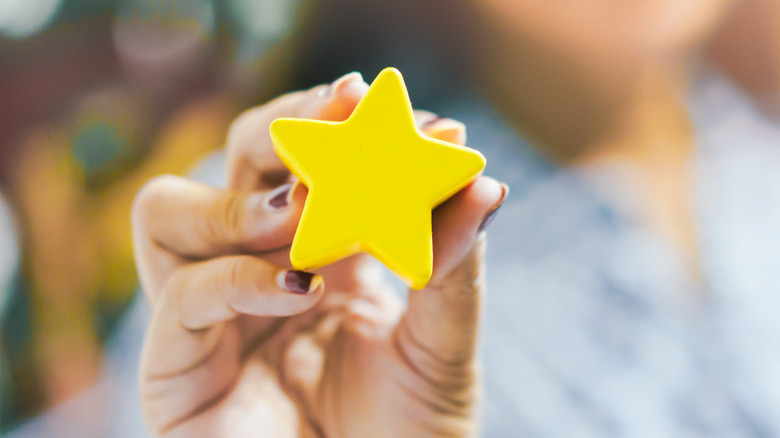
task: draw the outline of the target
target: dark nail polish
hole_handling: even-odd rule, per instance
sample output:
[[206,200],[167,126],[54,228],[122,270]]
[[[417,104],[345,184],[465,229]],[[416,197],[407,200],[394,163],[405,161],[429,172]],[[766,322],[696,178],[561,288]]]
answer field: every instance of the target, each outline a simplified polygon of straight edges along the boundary
[[314,277],[314,274],[302,271],[287,271],[284,276],[284,287],[291,292],[299,294],[306,294],[310,292],[311,284]]
[[265,172],[260,175],[261,182],[267,186],[272,187],[276,187],[280,186],[286,182],[290,176],[290,172],[286,169],[281,170],[276,170]]
[[478,229],[478,232],[481,232],[485,230],[495,218],[500,208],[503,204],[506,198],[508,191],[508,186],[502,183],[501,185],[502,189],[502,194],[500,199],[496,205],[486,214],[481,223]]
[[430,120],[429,120],[422,124],[421,128],[423,128],[424,129],[429,127],[437,122],[442,119],[441,118],[437,116]]
[[274,194],[269,194],[268,205],[275,209],[281,209],[289,205],[290,199],[289,195],[292,188],[294,184],[285,184],[287,185],[278,188],[278,193]]

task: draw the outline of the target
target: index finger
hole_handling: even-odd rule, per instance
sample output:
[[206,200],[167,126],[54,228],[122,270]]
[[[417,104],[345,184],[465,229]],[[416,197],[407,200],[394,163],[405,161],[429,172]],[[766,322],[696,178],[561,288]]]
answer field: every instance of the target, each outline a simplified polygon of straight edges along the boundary
[[349,73],[329,85],[321,85],[308,90],[286,94],[264,105],[251,109],[244,113],[234,122],[229,131],[226,147],[227,151],[226,168],[227,187],[232,189],[247,190],[256,190],[274,187],[287,181],[290,175],[287,169],[275,153],[269,131],[270,123],[277,118],[286,117],[306,118],[336,121],[347,119],[369,87],[359,73]]

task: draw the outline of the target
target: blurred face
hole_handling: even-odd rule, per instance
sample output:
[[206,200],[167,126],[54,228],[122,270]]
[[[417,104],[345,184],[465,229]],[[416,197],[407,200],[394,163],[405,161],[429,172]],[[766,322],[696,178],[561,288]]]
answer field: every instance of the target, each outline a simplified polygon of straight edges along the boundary
[[486,11],[491,22],[513,38],[521,38],[530,43],[546,46],[553,45],[557,50],[605,63],[626,62],[659,57],[678,57],[686,55],[715,27],[731,0],[470,0]]
[[514,118],[524,131],[556,157],[574,157],[581,153],[583,149],[606,140],[617,126],[629,126],[633,111],[646,105],[648,96],[658,97],[657,102],[667,102],[675,98],[684,86],[685,61],[715,28],[732,0],[469,0],[478,28],[474,52],[475,58],[491,67],[475,73],[487,78],[486,87],[500,107]]

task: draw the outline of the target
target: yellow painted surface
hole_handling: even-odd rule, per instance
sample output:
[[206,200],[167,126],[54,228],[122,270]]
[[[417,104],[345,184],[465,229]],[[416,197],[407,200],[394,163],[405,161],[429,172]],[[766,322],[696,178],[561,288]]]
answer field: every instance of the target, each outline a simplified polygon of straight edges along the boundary
[[276,151],[287,166],[310,190],[291,250],[291,262],[296,269],[315,269],[362,251],[369,252],[416,289],[424,287],[430,278],[433,264],[431,210],[471,182],[485,167],[485,158],[475,150],[427,137],[418,130],[402,76],[396,69],[388,68],[380,73],[348,120],[341,123],[300,119],[276,119],[270,128]]

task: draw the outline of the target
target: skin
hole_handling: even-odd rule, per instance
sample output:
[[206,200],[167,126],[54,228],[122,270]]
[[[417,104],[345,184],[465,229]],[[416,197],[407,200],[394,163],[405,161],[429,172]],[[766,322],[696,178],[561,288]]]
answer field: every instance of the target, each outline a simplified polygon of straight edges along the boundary
[[[687,64],[693,54],[712,33],[731,7],[732,0],[693,0],[686,2],[671,0],[647,1],[591,0],[567,3],[566,8],[555,2],[537,2],[530,0],[470,0],[481,38],[474,43],[473,65],[480,66],[477,75],[487,92],[535,142],[546,155],[563,164],[589,159],[604,152],[634,154],[641,149],[655,148],[665,140],[659,134],[667,134],[679,145],[689,126],[685,104]],[[666,125],[662,133],[655,128],[659,122]]]
[[[289,248],[308,190],[294,182],[274,153],[267,127],[277,117],[303,117],[342,121],[349,115],[369,86],[353,73],[331,84],[284,96],[240,116],[230,128],[227,143],[227,190],[213,189],[184,178],[165,176],[150,181],[136,198],[133,214],[134,245],[141,282],[154,312],[143,351],[140,381],[144,417],[153,434],[168,437],[330,436],[349,437],[476,436],[479,393],[475,346],[484,286],[482,280],[485,237],[479,225],[503,201],[508,189],[490,178],[480,177],[433,212],[434,274],[428,288],[410,293],[408,308],[399,302],[370,257],[359,255],[318,270],[308,294],[293,293],[277,280],[289,270]],[[443,140],[464,143],[466,133],[461,123],[418,111],[418,124],[426,134]],[[295,185],[286,208],[272,208],[267,201],[282,190],[273,188],[291,182]]]
[[740,0],[707,47],[706,53],[707,57],[739,84],[752,94],[757,103],[777,120],[780,120],[780,0]]

